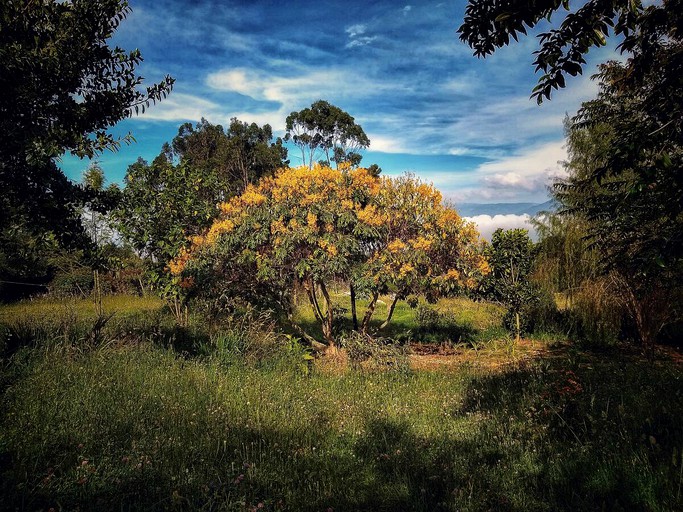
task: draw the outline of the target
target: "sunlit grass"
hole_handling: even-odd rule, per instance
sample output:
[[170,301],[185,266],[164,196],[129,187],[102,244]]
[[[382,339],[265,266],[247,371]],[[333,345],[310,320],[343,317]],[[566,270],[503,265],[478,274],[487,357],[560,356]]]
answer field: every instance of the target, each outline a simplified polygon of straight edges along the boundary
[[[419,302],[424,306],[433,308],[442,314],[444,318],[455,326],[471,329],[473,333],[480,333],[492,341],[501,338],[502,322],[505,311],[504,306],[484,301],[474,301],[465,297],[440,299],[435,305],[430,305],[423,301]],[[416,331],[420,326],[416,318],[416,309],[410,307],[406,301],[398,301],[390,323],[385,329],[379,330],[380,326],[387,316],[388,309],[394,297],[388,296],[381,296],[378,300],[370,327],[371,331],[381,336],[410,338],[410,333]],[[303,325],[316,335],[321,336],[321,331],[312,309],[304,295],[297,298],[294,320]],[[341,320],[347,328],[351,326],[351,305],[348,293],[339,292],[332,295],[335,306],[343,308],[343,315]],[[360,322],[368,306],[368,301],[364,299],[357,299],[357,315]],[[449,340],[455,342],[459,340]]]
[[[93,318],[97,315],[94,301],[90,298],[71,297],[59,298],[48,297],[18,302],[13,304],[0,304],[0,322],[8,322],[20,318],[41,320],[47,318],[57,319],[67,316],[74,316],[85,319]],[[115,295],[107,295],[102,298],[102,304],[105,314],[135,314],[159,310],[163,307],[163,303],[157,296]]]

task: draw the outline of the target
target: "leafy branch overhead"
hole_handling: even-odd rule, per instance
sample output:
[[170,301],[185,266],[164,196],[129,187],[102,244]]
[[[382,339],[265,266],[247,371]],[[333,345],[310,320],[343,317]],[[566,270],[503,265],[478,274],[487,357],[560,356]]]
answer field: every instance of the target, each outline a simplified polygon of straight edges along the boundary
[[105,129],[165,98],[172,88],[174,79],[167,75],[161,82],[140,89],[143,79],[136,71],[143,59],[139,50],[126,51],[118,46],[111,48],[107,42],[132,10],[127,2],[118,0],[59,2],[33,2],[25,1],[4,2],[0,9],[0,57],[3,63],[3,72],[0,76],[2,124],[4,133],[8,134],[13,147],[26,141],[39,141],[44,151],[54,157],[67,150],[79,156],[91,157],[102,150],[116,148],[117,142]]
[[[544,99],[550,99],[553,89],[565,88],[565,76],[581,74],[586,63],[585,56],[591,48],[604,46],[611,33],[625,37],[618,49],[631,53],[643,34],[650,33],[652,19],[658,17],[666,7],[652,6],[644,9],[640,0],[588,0],[573,12],[570,0],[534,0],[527,2],[504,0],[471,0],[467,6],[463,23],[459,29],[460,39],[471,47],[476,57],[485,57],[494,53],[496,49],[508,45],[512,37],[516,42],[520,34],[524,35],[544,20],[550,21],[562,11],[568,12],[558,27],[539,34],[539,49],[534,52],[535,58],[533,63],[537,72],[543,73],[532,93],[540,105]],[[673,0],[663,4],[680,4],[680,0]]]

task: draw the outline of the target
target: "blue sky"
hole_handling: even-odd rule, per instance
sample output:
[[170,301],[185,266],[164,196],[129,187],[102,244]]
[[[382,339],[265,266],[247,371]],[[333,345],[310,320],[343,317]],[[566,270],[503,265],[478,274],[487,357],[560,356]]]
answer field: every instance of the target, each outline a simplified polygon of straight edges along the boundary
[[[589,53],[589,65],[583,76],[568,80],[568,87],[554,95],[553,100],[540,106],[528,98],[537,78],[531,64],[538,40],[530,36],[486,59],[475,59],[470,49],[458,40],[456,31],[462,20],[465,4],[464,0],[395,3],[350,0],[322,2],[131,0],[133,12],[121,26],[113,42],[126,49],[139,48],[145,60],[139,71],[149,84],[168,73],[177,79],[170,98],[114,128],[113,133],[132,133],[138,142],[116,154],[106,153],[99,158],[109,181],[120,182],[127,167],[139,156],[151,160],[165,141],[171,141],[181,123],[204,118],[227,126],[230,118],[271,124],[277,135],[283,135],[285,116],[323,98],[352,114],[372,141],[362,163],[378,163],[390,176],[410,171],[439,187],[446,197],[458,202],[542,202],[548,199],[546,187],[552,177],[563,172],[558,162],[565,158],[562,121],[566,113],[574,114],[582,101],[593,98],[598,88],[589,78],[598,63],[614,56],[613,46]],[[77,180],[88,163],[65,156],[61,165],[69,177]],[[298,164],[297,152],[289,151],[292,165]]]

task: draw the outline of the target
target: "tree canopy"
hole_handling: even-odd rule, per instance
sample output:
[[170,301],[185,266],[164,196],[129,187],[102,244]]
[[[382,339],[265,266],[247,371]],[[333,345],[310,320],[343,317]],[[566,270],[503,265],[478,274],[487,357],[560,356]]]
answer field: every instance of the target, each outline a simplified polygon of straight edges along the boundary
[[311,169],[319,156],[323,156],[322,164],[330,167],[333,161],[337,165],[347,162],[353,166],[359,165],[362,158],[360,151],[370,146],[370,141],[360,125],[356,124],[354,118],[348,113],[324,100],[318,100],[309,107],[297,112],[292,112],[286,119],[286,141],[291,141],[301,150],[302,160],[302,165],[308,165]]
[[264,178],[255,186],[249,186],[243,194],[221,205],[221,215],[205,233],[192,239],[192,245],[171,263],[170,269],[176,275],[199,280],[198,288],[206,290],[220,286],[218,294],[235,294],[245,298],[266,292],[271,302],[286,302],[285,296],[297,280],[302,283],[328,343],[333,344],[334,305],[328,287],[333,280],[349,281],[371,300],[361,328],[366,330],[380,293],[394,292],[397,301],[409,293],[438,295],[460,288],[474,288],[480,277],[489,271],[480,249],[478,234],[472,225],[462,220],[455,211],[443,205],[438,191],[410,176],[399,179],[377,178],[363,168],[351,169],[347,165],[335,170],[327,167],[284,169],[271,178]]
[[118,0],[39,1],[15,0],[0,3],[0,126],[4,140],[0,147],[0,235],[4,238],[19,230],[37,238],[52,232],[62,243],[76,244],[85,241],[77,206],[83,202],[82,189],[68,180],[54,162],[65,151],[83,157],[91,157],[106,149],[114,149],[133,138],[115,139],[107,130],[123,119],[164,98],[172,88],[173,79],[167,76],[161,82],[142,88],[142,79],[135,70],[143,59],[138,49],[128,52],[118,47],[110,47],[108,42],[131,10],[127,2]]
[[279,139],[272,143],[272,131],[269,125],[259,126],[254,123],[250,125],[233,118],[227,132],[219,125],[214,125],[203,119],[195,126],[189,123],[181,125],[171,145],[167,144],[151,164],[141,159],[127,168],[121,204],[117,213],[120,231],[138,252],[153,262],[152,266],[160,272],[192,235],[198,235],[211,224],[219,212],[217,205],[244,191],[248,185],[274,173],[276,169],[286,165],[286,150]]
[[523,329],[522,320],[522,311],[531,307],[538,296],[529,280],[534,260],[534,245],[526,229],[516,229],[504,230],[500,228],[493,233],[490,246],[487,247],[486,254],[492,272],[484,280],[482,285],[485,295],[508,306],[508,311],[505,321],[516,334],[518,342]]
[[599,253],[602,273],[615,272],[620,284],[618,293],[624,297],[643,342],[650,347],[661,328],[680,314],[676,309],[683,271],[683,183],[680,170],[683,165],[682,122],[679,115],[683,80],[658,69],[670,65],[679,55],[664,55],[652,71],[636,82],[625,79],[628,69],[620,63],[609,63],[602,67],[600,77],[600,92],[597,99],[586,103],[570,125],[568,135],[569,160],[568,164],[569,176],[554,185],[554,195],[560,206],[560,213],[583,220],[587,242]]
[[203,119],[193,127],[191,123],[186,123],[181,126],[168,151],[187,164],[208,173],[215,173],[225,194],[223,200],[232,195],[242,193],[250,183],[254,183],[264,176],[272,174],[276,169],[288,165],[287,150],[279,137],[274,140],[271,126],[266,124],[261,127],[255,123],[248,124],[232,117],[227,130],[220,125],[214,125]]

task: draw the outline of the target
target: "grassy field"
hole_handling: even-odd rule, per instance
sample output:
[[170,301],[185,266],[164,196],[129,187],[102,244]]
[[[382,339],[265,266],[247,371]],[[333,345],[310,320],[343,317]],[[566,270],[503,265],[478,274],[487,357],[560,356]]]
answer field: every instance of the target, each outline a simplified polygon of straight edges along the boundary
[[[383,330],[378,329],[387,316],[387,312],[392,297],[384,296],[378,300],[370,326],[378,335],[405,340],[438,343],[448,342],[453,343],[473,343],[498,340],[508,337],[508,333],[501,326],[505,309],[500,305],[484,302],[477,302],[464,298],[450,298],[442,299],[434,306],[421,301],[417,308],[412,308],[404,301],[398,302],[389,325]],[[321,329],[305,299],[301,296],[297,303],[294,320],[308,331],[321,338],[322,334]],[[350,298],[348,294],[337,293],[332,296],[336,306],[342,314],[339,322],[346,328],[352,327]],[[440,314],[439,321],[419,322],[418,309],[428,309]],[[357,303],[358,318],[362,320],[368,300],[359,299]]]
[[[74,307],[82,326],[65,336],[60,314],[54,315],[54,331],[63,333],[48,340],[50,302],[0,308],[6,335],[22,334],[22,346],[6,352],[2,360],[2,407],[0,419],[0,508],[8,510],[308,510],[312,511],[385,510],[681,510],[683,506],[683,369],[665,359],[652,363],[618,349],[597,355],[563,346],[546,357],[489,368],[463,364],[454,371],[416,371],[397,364],[382,371],[354,370],[328,371],[335,360],[320,359],[312,368],[302,364],[302,351],[286,337],[272,333],[269,324],[258,318],[206,334],[201,323],[175,332],[159,303],[140,313],[136,302],[119,299],[123,305],[98,341],[88,331],[93,326],[85,305]],[[456,310],[479,330],[487,329],[481,304],[456,301],[437,304],[440,311]],[[192,341],[198,350],[179,352],[176,343]],[[18,316],[9,312],[21,311],[23,328],[10,327]],[[33,331],[25,327],[33,321],[43,323]],[[410,323],[410,310],[405,310],[404,321]]]
[[[93,300],[71,297],[66,297],[61,299],[47,298],[42,298],[5,305],[0,305],[0,322],[5,324],[20,321],[34,321],[47,320],[51,322],[57,322],[61,319],[67,318],[78,319],[91,319],[96,317],[96,309]],[[116,295],[114,296],[104,296],[102,302],[104,312],[122,315],[132,315],[161,310],[164,303],[157,297],[149,296],[144,297],[132,295]]]

